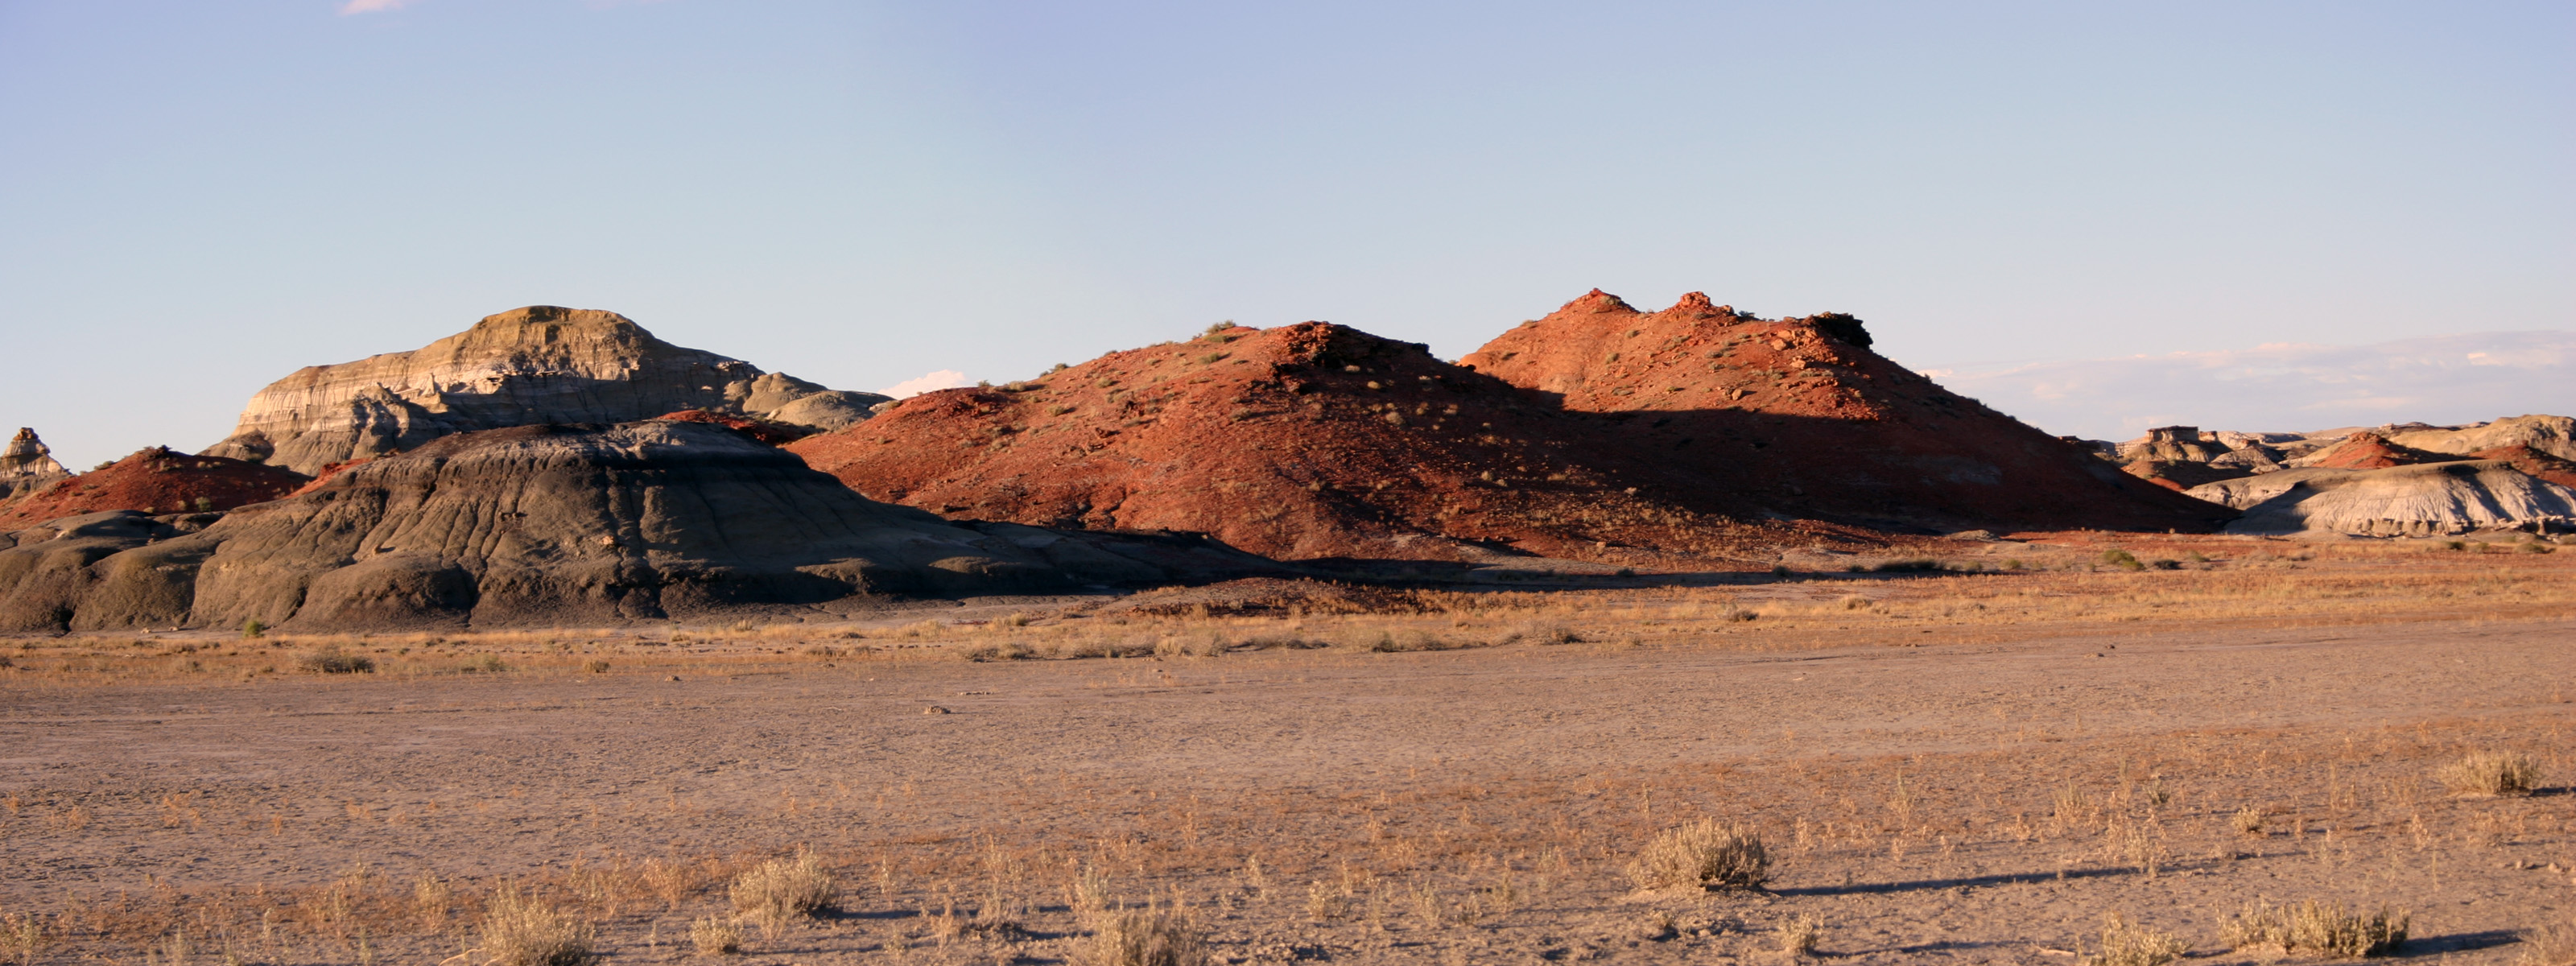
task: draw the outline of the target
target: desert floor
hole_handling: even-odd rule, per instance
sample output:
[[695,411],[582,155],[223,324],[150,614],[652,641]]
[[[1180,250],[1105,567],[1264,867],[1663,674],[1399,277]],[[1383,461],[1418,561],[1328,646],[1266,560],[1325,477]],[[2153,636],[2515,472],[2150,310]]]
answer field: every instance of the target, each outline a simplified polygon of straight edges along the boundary
[[[2221,922],[2249,902],[2321,899],[2411,915],[2400,958],[2507,964],[2534,950],[2536,929],[2576,920],[2576,796],[2567,795],[2576,680],[2576,554],[2446,552],[2433,544],[2344,549],[2180,540],[2156,552],[2199,557],[2173,570],[2098,568],[2092,537],[1964,550],[2033,568],[1989,573],[1818,573],[1489,592],[1472,588],[1378,608],[1142,608],[1094,599],[972,602],[849,625],[242,641],[212,632],[0,641],[0,912],[12,916],[0,953],[41,962],[474,962],[487,897],[517,887],[593,925],[606,962],[716,962],[691,950],[690,923],[730,915],[725,881],[754,863],[809,848],[840,880],[838,911],[745,935],[737,963],[1065,962],[1085,939],[1077,904],[1177,905],[1204,931],[1216,962],[1785,962],[1775,930],[1804,916],[1822,925],[1815,954],[1830,961],[2078,963],[2113,912],[2184,939],[2205,963],[2275,959],[2220,943]],[[1768,843],[1773,877],[1765,891],[1640,893],[1625,868],[1657,831],[1704,816],[1752,823]],[[2536,795],[2479,798],[2450,793],[2435,772],[2480,749],[2526,752],[2547,771]],[[374,657],[375,673],[298,673],[299,661],[325,647]]]

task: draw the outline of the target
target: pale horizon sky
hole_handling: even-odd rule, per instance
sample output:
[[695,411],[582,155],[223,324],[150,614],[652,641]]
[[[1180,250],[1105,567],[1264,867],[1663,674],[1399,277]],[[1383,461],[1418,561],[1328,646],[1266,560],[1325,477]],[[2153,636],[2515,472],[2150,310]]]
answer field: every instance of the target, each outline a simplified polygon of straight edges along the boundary
[[[155,443],[195,450],[223,436],[249,394],[298,367],[414,348],[510,307],[555,304],[620,311],[667,339],[842,388],[879,389],[945,370],[998,382],[1232,320],[1256,326],[1325,318],[1456,355],[1597,285],[1654,309],[1693,289],[1768,317],[1844,310],[1868,319],[1882,352],[1918,370],[2055,372],[2049,386],[2119,386],[2080,405],[1981,397],[2052,432],[2210,406],[2174,397],[2268,342],[2363,348],[2492,333],[2576,331],[2576,8],[2562,3],[1795,4],[1137,3],[508,0],[246,0],[233,4],[0,0],[0,415],[0,431],[31,425],[76,469]],[[2406,378],[2483,378],[2475,400],[2521,411],[2576,411],[2568,381],[2420,364]],[[2299,411],[2315,381],[2234,379],[2243,412]],[[2218,362],[2111,377],[2080,362],[2179,355]],[[2328,351],[2296,365],[2377,365]]]

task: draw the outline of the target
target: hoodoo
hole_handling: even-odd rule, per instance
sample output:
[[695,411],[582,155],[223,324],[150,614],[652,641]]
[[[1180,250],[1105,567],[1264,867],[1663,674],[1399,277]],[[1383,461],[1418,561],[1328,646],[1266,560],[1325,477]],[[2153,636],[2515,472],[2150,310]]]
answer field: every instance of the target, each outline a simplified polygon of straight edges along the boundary
[[0,452],[0,508],[70,475],[66,469],[56,460],[32,428],[22,427]]
[[1704,489],[1725,493],[1774,513],[1903,530],[1982,528],[2211,529],[2232,513],[2131,477],[2077,444],[2051,436],[1944,388],[1870,350],[1872,339],[1860,319],[1838,313],[1772,320],[1757,318],[1693,292],[1665,311],[1645,313],[1598,289],[1503,335],[1463,359],[1462,364],[1525,388],[1554,395],[1568,411],[1615,415],[1600,446],[1657,462]]
[[408,450],[448,434],[523,425],[625,422],[685,410],[742,415],[814,429],[840,428],[859,422],[885,395],[834,390],[713,353],[671,345],[617,313],[533,305],[487,317],[467,331],[412,351],[384,354],[349,363],[308,367],[267,386],[252,398],[232,435],[204,452],[278,466],[313,476],[326,465]]
[[191,625],[230,627],[249,620],[296,629],[590,624],[739,613],[771,615],[845,611],[888,596],[947,595],[1038,590],[1249,571],[1260,562],[1211,549],[996,525],[978,529],[866,499],[787,454],[717,424],[642,422],[608,426],[535,426],[449,435],[416,450],[351,466],[296,495],[223,514],[157,518],[119,511],[58,519],[0,539],[0,631]]
[[1737,519],[1619,451],[1598,447],[1604,419],[1562,412],[1548,397],[1436,359],[1424,348],[1321,321],[1265,329],[1219,328],[1193,340],[1116,353],[1033,380],[994,388],[946,390],[912,397],[862,425],[790,443],[787,448],[865,494],[962,518],[1098,529],[1203,531],[1241,549],[1285,559],[1335,558],[1474,559],[1515,552],[1578,558],[1619,557],[1634,549],[1768,560],[1778,545],[1853,539],[1850,529]]

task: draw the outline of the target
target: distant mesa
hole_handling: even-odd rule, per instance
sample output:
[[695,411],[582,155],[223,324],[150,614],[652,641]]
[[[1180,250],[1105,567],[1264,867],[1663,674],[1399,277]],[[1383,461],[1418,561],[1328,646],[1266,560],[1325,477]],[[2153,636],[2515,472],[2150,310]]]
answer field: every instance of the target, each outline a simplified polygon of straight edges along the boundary
[[535,426],[451,434],[412,451],[349,465],[297,495],[216,514],[150,516],[125,510],[59,518],[0,538],[0,631],[88,630],[179,625],[230,627],[252,620],[293,630],[596,624],[702,617],[847,613],[893,596],[1021,592],[1261,573],[1265,562],[1190,540],[1056,533],[1005,524],[960,526],[918,510],[869,501],[789,455],[719,424],[649,421],[606,426]]
[[221,457],[193,456],[164,447],[151,447],[83,474],[56,477],[47,485],[0,507],[0,530],[8,530],[61,517],[120,510],[151,514],[179,514],[219,512],[284,496],[305,484],[309,478],[290,471]]
[[380,355],[349,363],[308,367],[267,386],[252,398],[232,435],[204,452],[316,475],[325,465],[412,449],[452,433],[525,425],[627,422],[685,410],[751,417],[810,430],[840,429],[865,419],[883,395],[831,389],[720,355],[665,343],[622,315],[605,311],[531,306],[487,317],[468,330],[416,350]]

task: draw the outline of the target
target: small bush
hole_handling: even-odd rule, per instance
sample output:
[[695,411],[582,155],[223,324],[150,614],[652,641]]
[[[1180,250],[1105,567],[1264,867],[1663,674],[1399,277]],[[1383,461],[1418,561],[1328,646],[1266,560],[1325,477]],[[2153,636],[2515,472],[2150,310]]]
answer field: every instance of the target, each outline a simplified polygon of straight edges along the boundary
[[792,859],[772,859],[741,874],[730,885],[728,895],[736,913],[761,924],[764,928],[774,929],[801,917],[808,917],[832,908],[837,900],[837,885],[812,852],[800,852]]
[[375,663],[370,657],[346,653],[336,645],[331,645],[303,655],[298,661],[298,669],[308,673],[332,674],[371,673],[375,672]]
[[2234,812],[2230,823],[2238,833],[2248,836],[2260,836],[2265,834],[2266,817],[2262,811],[2252,806],[2246,806]]
[[1783,921],[1775,929],[1775,937],[1779,951],[1789,956],[1802,958],[1814,955],[1823,930],[1823,924],[1820,918],[1811,914],[1800,914]]
[[1203,938],[1189,918],[1178,910],[1131,911],[1101,919],[1093,935],[1074,950],[1071,962],[1077,966],[1201,966],[1208,961]]
[[245,621],[241,627],[241,636],[246,639],[262,638],[269,626],[254,618]]
[[603,659],[592,659],[584,663],[584,669],[587,673],[596,674],[603,674],[609,672],[611,663]]
[[510,669],[496,654],[485,654],[469,660],[460,667],[462,673],[502,673]]
[[593,960],[594,928],[542,899],[513,887],[506,887],[490,896],[481,927],[481,951],[484,961],[499,966],[583,966]]
[[1943,568],[1938,560],[1927,558],[1908,559],[1884,561],[1870,568],[1874,572],[1923,572],[1938,571]]
[[2522,795],[2532,793],[2541,779],[2540,767],[2531,757],[2518,752],[2478,751],[2438,770],[2437,779],[2456,794],[2487,796]]
[[2404,912],[2384,907],[2366,917],[2337,903],[2304,902],[2293,905],[2272,905],[2259,899],[2222,924],[2222,942],[2235,949],[2255,948],[2353,958],[2375,955],[2391,950],[2407,938],[2409,918]]
[[719,917],[706,917],[692,921],[689,930],[689,937],[694,950],[701,955],[723,955],[739,953],[744,933],[737,922]]
[[1704,819],[1667,830],[1653,839],[1628,869],[1631,878],[1642,889],[1689,887],[1704,889],[1759,889],[1768,879],[1768,855],[1757,832],[1747,825]]
[[2520,966],[2576,966],[2576,919],[2562,921],[2524,934],[2521,940],[2526,949],[2519,960]]
[[2082,966],[2165,966],[2178,960],[2188,952],[2188,944],[2169,934],[2135,925],[2118,913],[2107,915],[2101,938],[2101,954],[2082,958]]
[[2102,562],[2107,565],[2113,566],[2132,571],[2143,571],[2147,566],[2128,551],[2119,549],[2113,549],[2105,552],[2102,556]]

